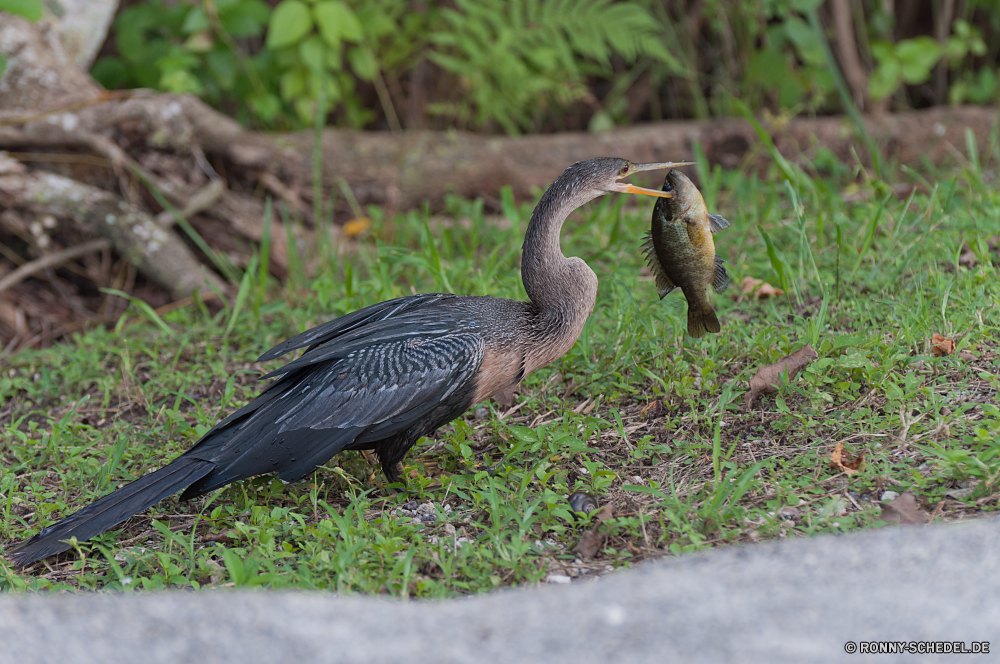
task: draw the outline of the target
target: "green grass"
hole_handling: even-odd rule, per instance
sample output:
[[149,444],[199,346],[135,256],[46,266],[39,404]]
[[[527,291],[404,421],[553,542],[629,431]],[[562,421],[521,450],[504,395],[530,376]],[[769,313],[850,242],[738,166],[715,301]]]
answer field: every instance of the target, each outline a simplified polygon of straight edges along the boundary
[[[290,587],[415,597],[451,596],[539,582],[552,573],[584,577],[663,556],[743,543],[881,526],[878,504],[884,490],[912,491],[939,521],[975,517],[997,510],[1000,470],[999,249],[987,241],[1000,232],[1000,196],[995,189],[996,148],[948,171],[900,174],[916,188],[901,194],[821,159],[833,172],[801,171],[791,164],[767,178],[716,170],[709,193],[733,226],[715,238],[736,285],[715,301],[724,325],[722,333],[695,340],[684,335],[686,305],[677,293],[660,302],[639,254],[652,202],[608,196],[575,213],[562,232],[564,253],[584,257],[601,279],[597,306],[579,341],[565,357],[526,379],[512,413],[488,403],[419,443],[407,457],[410,495],[392,495],[375,467],[357,452],[341,454],[308,480],[288,487],[267,476],[241,482],[187,504],[172,498],[63,556],[22,574],[0,562],[0,590],[122,589],[222,586]],[[204,305],[180,309],[157,319],[139,310],[116,329],[93,329],[51,349],[21,353],[0,369],[0,541],[5,547],[168,461],[256,393],[257,355],[279,341],[324,320],[387,298],[436,290],[525,299],[518,271],[521,237],[531,208],[503,196],[503,219],[484,217],[482,202],[451,201],[448,215],[431,218],[416,212],[390,219],[371,208],[372,232],[357,255],[322,261],[319,274],[307,279],[299,268],[284,287],[262,278],[264,271],[252,264],[232,304],[213,316]],[[755,370],[808,343],[820,356],[794,380],[747,412],[742,397]],[[570,514],[565,496],[580,489],[615,505],[616,516],[602,526],[609,536],[594,560],[579,560],[570,550],[592,523]],[[732,300],[744,275],[784,285],[789,295],[772,300]],[[866,460],[863,471],[849,478],[826,463],[836,443]],[[930,357],[930,339],[935,331],[953,339],[970,356]],[[435,519],[413,521],[411,500]]]

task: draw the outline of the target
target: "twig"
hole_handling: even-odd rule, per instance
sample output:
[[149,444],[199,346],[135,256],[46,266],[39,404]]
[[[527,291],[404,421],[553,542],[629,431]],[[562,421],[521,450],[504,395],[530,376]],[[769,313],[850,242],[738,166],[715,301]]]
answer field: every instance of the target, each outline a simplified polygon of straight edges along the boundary
[[93,155],[52,153],[24,152],[16,152],[6,151],[7,156],[22,162],[68,163],[78,163],[110,168],[112,165],[109,159]]
[[[180,216],[187,219],[211,207],[216,203],[226,190],[226,183],[220,178],[212,181],[194,194],[180,212]],[[167,209],[155,216],[155,221],[164,228],[170,228],[176,223],[176,219]]]
[[852,92],[856,104],[862,109],[866,108],[868,83],[866,73],[858,54],[849,0],[831,0],[831,6],[835,29],[837,50],[844,75]]
[[[941,11],[937,18],[936,38],[943,49],[949,34],[955,7],[955,0],[944,0],[941,6]],[[948,78],[947,73],[947,61],[943,58],[937,65],[935,73],[935,100],[937,104],[946,104]]]
[[14,126],[27,124],[57,114],[77,111],[87,107],[111,101],[126,99],[140,95],[146,96],[150,93],[145,90],[122,90],[118,91],[101,91],[99,96],[78,101],[56,108],[27,115],[5,118],[0,117],[0,126]]
[[297,211],[296,212],[304,217],[312,217],[311,211],[307,209],[299,194],[293,189],[287,186],[276,176],[269,172],[264,172],[259,176],[259,180],[266,188],[286,202]]
[[89,253],[102,250],[111,247],[112,243],[108,239],[100,238],[33,260],[17,268],[0,279],[0,292],[4,291],[27,278],[37,273]]

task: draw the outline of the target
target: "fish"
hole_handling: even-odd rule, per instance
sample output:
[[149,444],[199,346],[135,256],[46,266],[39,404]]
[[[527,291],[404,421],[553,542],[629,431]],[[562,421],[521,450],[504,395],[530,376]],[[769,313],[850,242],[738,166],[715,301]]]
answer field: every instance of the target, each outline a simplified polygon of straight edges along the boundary
[[692,338],[700,338],[709,332],[718,333],[722,328],[711,303],[711,288],[720,294],[727,288],[730,280],[721,258],[716,255],[713,234],[721,231],[730,226],[730,222],[718,214],[709,214],[700,192],[690,179],[678,170],[672,169],[667,174],[661,191],[673,193],[671,198],[658,198],[653,211],[650,232],[646,237],[643,247],[650,268],[655,277],[657,292],[661,299],[676,288],[680,288],[688,303],[687,331]]

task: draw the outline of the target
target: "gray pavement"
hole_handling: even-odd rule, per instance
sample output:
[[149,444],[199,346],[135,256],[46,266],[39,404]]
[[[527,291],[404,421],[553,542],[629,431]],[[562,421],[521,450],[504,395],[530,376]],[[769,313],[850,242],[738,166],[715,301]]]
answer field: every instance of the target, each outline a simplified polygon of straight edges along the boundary
[[[503,591],[484,597],[438,602],[400,601],[301,593],[221,592],[114,595],[11,596],[0,598],[0,662],[38,663],[295,662],[435,662],[678,662],[973,661],[1000,660],[1000,518],[949,525],[897,528],[744,547],[667,560],[573,585]],[[990,655],[847,655],[847,641],[937,641],[990,642]]]

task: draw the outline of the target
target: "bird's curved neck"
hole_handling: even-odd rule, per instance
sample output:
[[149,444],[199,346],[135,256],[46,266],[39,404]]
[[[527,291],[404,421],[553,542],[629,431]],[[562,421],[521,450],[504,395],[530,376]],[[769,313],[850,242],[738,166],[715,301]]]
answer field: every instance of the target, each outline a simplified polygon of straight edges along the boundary
[[596,290],[596,276],[588,269],[589,275],[576,274],[576,264],[582,260],[565,258],[560,247],[560,232],[564,222],[571,212],[594,197],[586,192],[576,192],[572,182],[563,182],[563,178],[558,178],[546,191],[533,212],[526,231],[522,251],[522,279],[526,292],[533,303],[542,310],[564,311],[567,307],[576,308],[573,295],[587,284],[575,283],[580,281],[581,277],[588,281],[592,278]]

